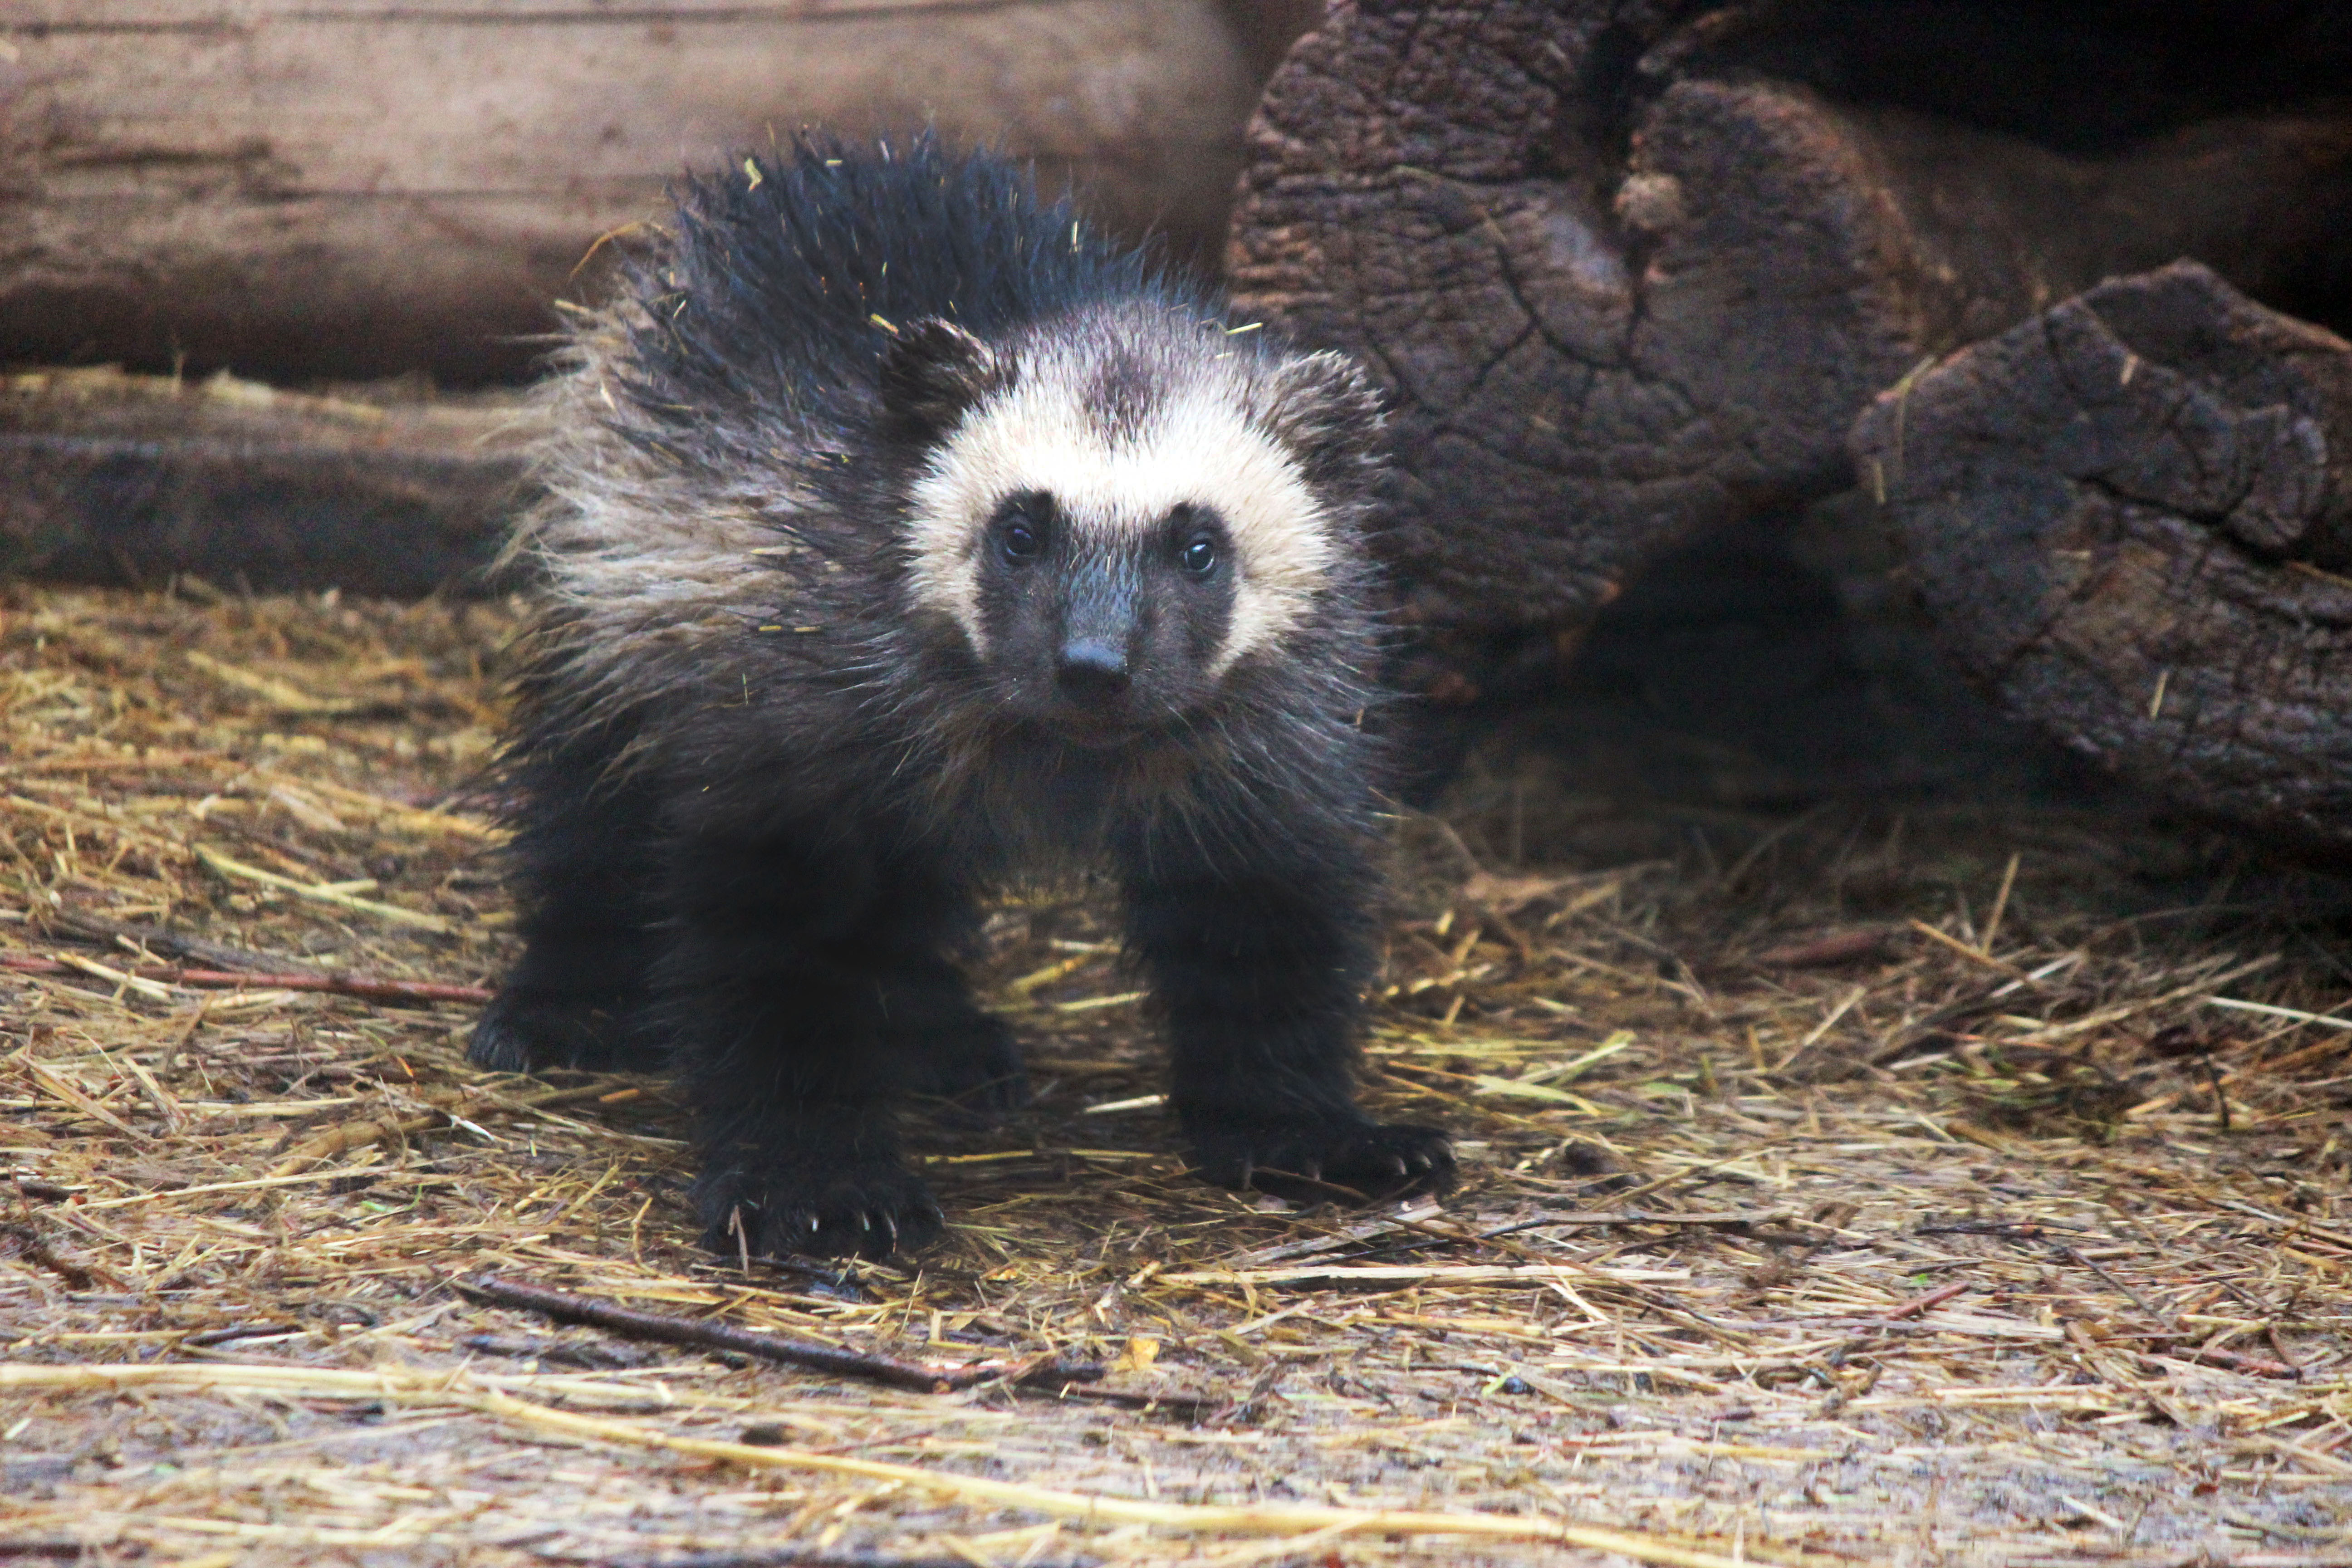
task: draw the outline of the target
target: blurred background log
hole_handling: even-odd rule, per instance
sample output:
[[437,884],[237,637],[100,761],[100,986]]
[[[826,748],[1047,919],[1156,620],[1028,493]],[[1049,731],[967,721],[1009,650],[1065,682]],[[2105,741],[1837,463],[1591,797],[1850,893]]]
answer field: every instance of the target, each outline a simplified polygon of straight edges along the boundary
[[481,593],[517,507],[528,498],[524,448],[536,426],[536,410],[517,395],[434,395],[421,382],[389,383],[326,396],[297,394],[222,375],[201,381],[135,375],[100,368],[28,373],[0,378],[0,574],[153,587],[189,574],[223,588],[265,592],[334,586],[368,594],[416,598],[446,587]]
[[2253,303],[2201,266],[2184,264],[2095,288],[1879,395],[1855,429],[1863,476],[1899,527],[1934,625],[1958,658],[2016,711],[2161,796],[2303,856],[2352,867],[2352,342]]
[[1240,158],[1240,128],[1274,59],[1313,13],[1297,1],[1224,7],[1212,0],[677,0],[625,5],[497,0],[7,0],[0,5],[0,363],[120,363],[149,372],[230,370],[264,380],[363,379],[421,371],[459,385],[528,374],[552,323],[549,301],[583,285],[574,273],[600,234],[654,214],[665,180],[804,124],[887,134],[934,122],[950,138],[1032,156],[1049,187],[1069,183],[1115,227],[1163,234],[1177,252],[1215,258]]

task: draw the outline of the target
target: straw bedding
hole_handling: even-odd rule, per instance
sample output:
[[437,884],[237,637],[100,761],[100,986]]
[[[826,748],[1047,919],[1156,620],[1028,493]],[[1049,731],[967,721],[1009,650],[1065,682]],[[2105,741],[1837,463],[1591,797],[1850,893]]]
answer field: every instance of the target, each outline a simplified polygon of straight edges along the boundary
[[[465,1030],[511,946],[474,774],[494,733],[503,608],[219,595],[0,591],[0,1559],[140,1563],[1534,1563],[1611,1553],[1651,1563],[2230,1563],[2257,1568],[2352,1562],[2352,1205],[2347,1202],[2352,972],[2326,888],[2258,881],[2181,832],[2045,806],[1836,805],[1780,815],[1606,797],[1538,758],[1496,750],[1438,814],[1398,823],[1398,898],[1367,1075],[1381,1110],[1456,1129],[1467,1180],[1442,1207],[1294,1211],[1188,1181],[1160,1108],[1150,1033],[1087,889],[1008,904],[991,918],[983,988],[1024,1032],[1039,1102],[1006,1128],[919,1131],[952,1238],[912,1265],[803,1270],[710,1258],[691,1247],[679,1120],[657,1079],[483,1077],[463,1063]],[[994,1362],[1008,1373],[935,1392],[562,1324],[457,1289],[486,1277],[944,1368]],[[1101,1364],[1098,1382],[1018,1381],[1043,1357]]]

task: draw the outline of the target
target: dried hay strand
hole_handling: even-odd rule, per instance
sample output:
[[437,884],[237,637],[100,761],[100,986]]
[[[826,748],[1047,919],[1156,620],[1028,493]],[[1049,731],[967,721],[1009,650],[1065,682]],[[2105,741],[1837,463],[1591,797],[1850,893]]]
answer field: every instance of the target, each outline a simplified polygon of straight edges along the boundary
[[[490,826],[471,781],[494,731],[504,608],[227,595],[197,586],[153,595],[0,591],[0,1530],[7,1553],[142,1563],[1536,1563],[1605,1553],[1658,1563],[1916,1562],[2315,1565],[2352,1560],[2352,1211],[2346,1195],[2352,989],[2341,889],[2274,877],[2179,831],[2049,804],[1826,804],[1798,811],[1619,795],[1534,753],[1484,757],[1439,816],[1399,822],[1397,900],[1366,1072],[1375,1104],[1459,1132],[1465,1185],[1443,1205],[1302,1211],[1191,1182],[1159,1095],[1155,1044],[1090,890],[1010,900],[993,914],[975,978],[1024,1034],[1040,1103],[1003,1128],[915,1130],[954,1228],[939,1252],[892,1267],[746,1268],[690,1247],[681,1120],[656,1079],[482,1075],[462,1059],[472,1003],[510,954]],[[461,1294],[485,1274],[717,1332],[709,1343],[648,1343]],[[737,1354],[730,1334],[833,1347],[838,1372]],[[890,1387],[856,1371],[876,1363],[974,1370],[968,1387]],[[1018,1368],[1097,1363],[1108,1394],[1019,1384]]]

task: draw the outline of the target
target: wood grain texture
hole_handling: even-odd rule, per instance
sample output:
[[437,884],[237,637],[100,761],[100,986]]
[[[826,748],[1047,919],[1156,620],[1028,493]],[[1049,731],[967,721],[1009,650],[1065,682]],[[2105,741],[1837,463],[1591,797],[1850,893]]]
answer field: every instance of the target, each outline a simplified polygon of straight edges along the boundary
[[858,0],[858,4],[572,3],[363,4],[359,0],[0,0],[0,359],[58,363],[115,360],[152,369],[231,367],[247,375],[359,379],[422,368],[459,382],[526,371],[598,236],[656,214],[665,180],[810,122],[859,133],[901,132],[933,121],[952,138],[1033,155],[1048,186],[1072,181],[1118,227],[1165,231],[1177,249],[1214,252],[1257,79],[1225,11],[1211,0]]

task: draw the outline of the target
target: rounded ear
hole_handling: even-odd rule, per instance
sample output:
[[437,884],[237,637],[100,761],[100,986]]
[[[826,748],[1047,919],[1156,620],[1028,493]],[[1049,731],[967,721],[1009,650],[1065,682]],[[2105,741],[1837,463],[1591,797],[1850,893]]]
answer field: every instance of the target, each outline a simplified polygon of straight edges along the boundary
[[1355,361],[1337,352],[1323,351],[1285,360],[1265,379],[1263,419],[1271,432],[1313,473],[1330,471],[1376,458],[1384,420],[1382,392]]
[[948,428],[983,397],[1012,384],[1013,367],[997,351],[969,331],[940,317],[920,319],[898,329],[884,355],[879,374],[880,399],[887,414],[917,433],[932,434]]

